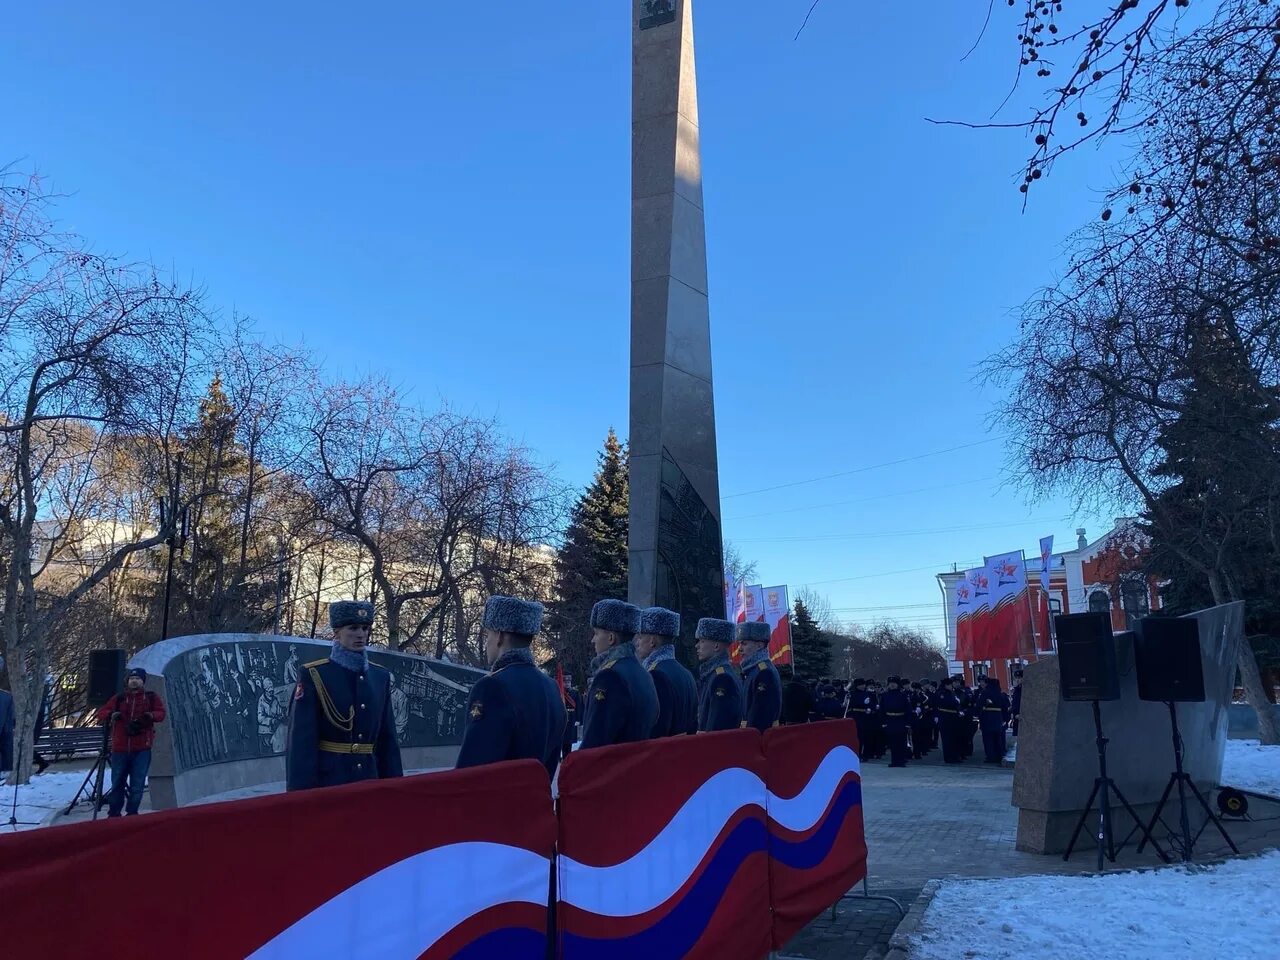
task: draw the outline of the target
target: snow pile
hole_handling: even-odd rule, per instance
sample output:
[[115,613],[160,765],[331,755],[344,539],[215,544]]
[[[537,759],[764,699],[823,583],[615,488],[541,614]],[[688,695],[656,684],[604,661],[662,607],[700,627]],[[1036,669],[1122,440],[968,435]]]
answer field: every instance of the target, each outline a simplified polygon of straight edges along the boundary
[[[66,772],[50,772],[32,777],[30,783],[17,788],[17,801],[16,820],[28,822],[28,825],[18,826],[18,830],[34,829],[30,824],[42,825],[54,811],[65,808],[85,779],[88,770]],[[0,779],[0,830],[10,831],[14,828],[6,826],[12,810],[14,788],[6,785]]]
[[996,880],[947,882],[939,890],[925,914],[918,933],[911,937],[910,960],[1029,960],[1076,960],[1081,957],[1122,957],[1126,960],[1176,960],[1212,957],[1275,957],[1280,943],[1280,911],[1273,910],[1275,890],[1280,881],[1280,850],[1256,858],[1230,861],[1216,867],[1171,867],[1152,871],[1069,877],[1030,876]]
[[1220,784],[1243,790],[1280,797],[1280,746],[1262,746],[1258,740],[1227,740]]

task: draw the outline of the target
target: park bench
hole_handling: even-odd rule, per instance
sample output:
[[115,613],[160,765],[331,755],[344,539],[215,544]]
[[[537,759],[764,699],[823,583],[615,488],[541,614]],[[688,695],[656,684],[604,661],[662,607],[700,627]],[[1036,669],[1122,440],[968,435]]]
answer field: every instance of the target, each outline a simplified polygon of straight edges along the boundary
[[100,725],[90,727],[77,727],[45,728],[36,742],[36,750],[53,760],[68,759],[83,755],[97,756],[103,745],[103,729]]

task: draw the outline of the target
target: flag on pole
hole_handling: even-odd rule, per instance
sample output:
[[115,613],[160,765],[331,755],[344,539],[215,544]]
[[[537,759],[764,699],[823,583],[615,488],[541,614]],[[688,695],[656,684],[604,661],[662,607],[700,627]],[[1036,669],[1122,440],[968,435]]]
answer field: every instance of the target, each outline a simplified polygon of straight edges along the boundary
[[989,622],[984,647],[976,652],[976,659],[991,660],[1014,658],[1030,653],[1034,648],[1030,600],[1026,581],[1025,558],[1021,550],[986,558],[987,579],[990,585],[989,602],[990,607]]
[[985,659],[985,655],[979,651],[985,650],[990,626],[989,620],[990,608],[990,588],[986,567],[967,569],[965,579],[969,585],[970,599],[970,614],[966,642],[965,657],[956,656],[960,660],[970,660]]
[[760,585],[743,587],[743,607],[738,622],[761,622],[765,620],[765,605],[764,588]]
[[956,612],[955,627],[955,645],[954,660],[963,662],[973,659],[972,650],[972,587],[966,575],[957,580],[953,588],[954,604]]
[[771,635],[769,648],[771,661],[776,664],[793,664],[793,654],[791,640],[789,600],[787,585],[763,588],[764,599],[765,621],[770,625]]
[[1049,591],[1050,575],[1052,560],[1054,536],[1050,535],[1040,539],[1041,581],[1042,590],[1047,596]]
[[724,574],[724,591],[725,619],[732,622],[736,620],[736,606],[738,594],[737,587],[734,576],[731,572],[726,570]]

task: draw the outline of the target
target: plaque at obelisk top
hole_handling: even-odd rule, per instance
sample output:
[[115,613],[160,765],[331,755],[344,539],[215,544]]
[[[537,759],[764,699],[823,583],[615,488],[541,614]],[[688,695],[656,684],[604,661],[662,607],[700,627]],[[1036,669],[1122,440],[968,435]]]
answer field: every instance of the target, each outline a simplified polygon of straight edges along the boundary
[[688,644],[699,617],[723,617],[722,550],[707,286],[707,273],[694,49],[692,0],[633,0],[632,281],[631,327],[629,600],[642,606],[657,604],[682,613],[682,637]]

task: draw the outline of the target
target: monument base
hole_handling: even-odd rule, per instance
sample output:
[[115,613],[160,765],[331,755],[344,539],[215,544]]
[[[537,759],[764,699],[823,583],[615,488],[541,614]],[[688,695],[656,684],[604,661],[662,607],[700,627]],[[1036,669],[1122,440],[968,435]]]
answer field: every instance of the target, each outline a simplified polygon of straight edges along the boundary
[[[1025,667],[1012,803],[1019,809],[1017,850],[1054,855],[1064,853],[1099,769],[1091,704],[1084,702],[1066,702],[1061,699],[1058,660],[1050,656]],[[1100,704],[1104,734],[1108,739],[1108,772],[1138,814],[1148,823],[1175,767],[1169,711],[1164,704],[1143,701],[1138,698],[1131,634],[1117,634],[1116,639],[1121,699]],[[1243,640],[1243,603],[1233,603],[1197,612],[1206,702],[1178,704],[1178,718],[1185,746],[1184,769],[1204,793],[1220,782],[1238,646]],[[1116,842],[1124,838],[1133,825],[1122,804],[1113,800],[1112,811]],[[1097,825],[1096,814],[1091,814],[1076,845],[1077,853],[1093,844]],[[1192,818],[1193,830],[1198,830],[1205,820],[1196,803]],[[1165,807],[1165,820],[1176,824],[1176,808]]]

